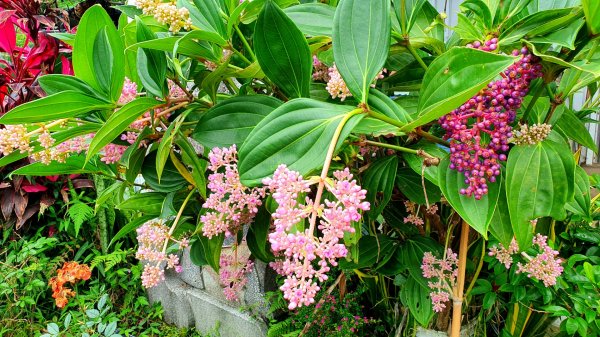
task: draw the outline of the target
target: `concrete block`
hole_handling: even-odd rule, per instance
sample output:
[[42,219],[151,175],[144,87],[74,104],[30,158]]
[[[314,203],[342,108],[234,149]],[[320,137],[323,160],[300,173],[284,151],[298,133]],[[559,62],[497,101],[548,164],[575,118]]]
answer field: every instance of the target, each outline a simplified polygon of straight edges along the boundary
[[204,290],[205,288],[203,276],[203,268],[196,265],[191,261],[190,254],[190,249],[188,246],[183,252],[181,257],[181,261],[182,271],[178,277],[189,285],[198,289]]

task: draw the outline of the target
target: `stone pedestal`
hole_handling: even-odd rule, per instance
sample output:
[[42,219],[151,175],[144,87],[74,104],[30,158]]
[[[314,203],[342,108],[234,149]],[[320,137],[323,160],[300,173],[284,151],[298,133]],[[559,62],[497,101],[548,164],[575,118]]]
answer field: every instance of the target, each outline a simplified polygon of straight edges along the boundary
[[219,282],[218,276],[210,267],[202,268],[193,264],[189,256],[189,248],[183,252],[181,258],[182,272],[178,274],[171,270],[165,272],[165,281],[155,287],[148,289],[148,294],[151,302],[160,302],[164,309],[164,320],[180,327],[194,326],[201,332],[208,333],[218,330],[220,337],[253,337],[266,336],[267,327],[265,323],[267,306],[264,297],[265,291],[274,290],[276,286],[273,271],[264,263],[256,261],[252,271],[248,276],[248,283],[240,295],[240,303],[233,303],[226,300]]

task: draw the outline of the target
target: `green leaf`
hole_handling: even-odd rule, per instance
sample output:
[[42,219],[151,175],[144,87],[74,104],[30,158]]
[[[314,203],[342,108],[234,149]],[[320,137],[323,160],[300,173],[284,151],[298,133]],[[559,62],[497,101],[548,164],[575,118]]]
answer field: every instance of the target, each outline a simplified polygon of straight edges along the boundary
[[171,161],[167,161],[164,167],[162,176],[159,183],[156,166],[156,153],[152,153],[147,155],[144,161],[141,172],[144,179],[148,186],[154,190],[160,192],[168,193],[171,192],[175,192],[183,188],[188,185],[186,180],[178,171]]
[[408,131],[432,121],[457,108],[473,96],[499,74],[514,62],[514,57],[490,53],[470,48],[460,47],[454,47],[434,60],[429,66],[424,78],[420,93],[417,119],[402,129]]
[[205,175],[206,167],[206,161],[201,161],[192,145],[190,144],[189,139],[185,139],[182,137],[176,137],[176,143],[181,150],[182,154],[182,159],[185,164],[191,167],[192,171],[192,177],[195,182],[195,185],[203,199],[206,199],[206,179]]
[[144,213],[142,214],[158,216],[161,212],[163,202],[166,197],[164,193],[154,192],[146,192],[144,193],[136,194],[125,200],[115,207],[120,210],[139,212]]
[[566,218],[565,204],[574,198],[575,163],[568,144],[553,130],[549,137],[542,142],[535,145],[525,145],[513,147],[508,155],[506,185],[507,197],[511,221],[516,238],[521,249],[525,249],[530,246],[533,235],[531,220],[546,216],[550,216],[558,220]]
[[531,37],[551,33],[570,24],[573,21],[582,16],[576,12],[573,13],[571,8],[561,9],[554,9],[537,12],[527,16],[514,24],[502,32],[499,37],[499,45],[505,45],[514,43],[526,36]]
[[378,264],[376,263],[393,251],[394,247],[394,241],[385,235],[378,235],[377,237],[368,235],[360,238],[358,244],[359,254],[358,261],[354,262],[349,262],[343,259],[339,261],[341,269],[354,269],[371,268]]
[[115,192],[123,188],[123,182],[117,181],[111,185],[107,188],[103,189],[100,193],[97,194],[94,210],[96,214],[101,207],[111,205],[114,203],[112,201],[108,201],[115,197]]
[[381,113],[402,123],[409,123],[412,119],[408,112],[401,106],[392,100],[391,98],[380,91],[375,89],[371,89],[368,102],[370,107],[374,110]]
[[377,75],[382,69],[388,56],[391,30],[390,9],[390,0],[344,0],[337,7],[334,19],[333,42],[334,58],[338,69],[350,91],[357,100],[367,103],[369,87]]
[[175,122],[171,123],[165,132],[158,146],[156,154],[156,171],[159,184],[166,163],[169,158],[175,135],[181,125],[181,122]]
[[418,281],[422,286],[427,287],[429,280],[423,277],[421,267],[423,258],[425,252],[430,252],[435,256],[441,256],[443,253],[443,246],[442,246],[432,239],[428,237],[416,236],[406,241],[398,250],[399,258],[398,260],[403,262],[409,272],[411,277]]
[[292,21],[273,1],[268,0],[258,18],[254,34],[254,47],[257,59],[265,75],[275,83],[287,96],[293,98],[310,96],[310,85],[312,78],[312,59],[309,47],[303,34]]
[[424,0],[394,0],[394,12],[396,13],[397,19],[400,24],[402,35],[408,35],[412,29],[424,5],[428,1]]
[[60,119],[74,117],[97,110],[105,110],[114,108],[114,104],[108,102],[76,91],[72,91],[68,90],[20,105],[8,112],[0,118],[0,124],[22,124],[27,123],[29,124],[53,121]]
[[509,247],[511,242],[514,237],[509,211],[506,194],[506,188],[504,183],[500,183],[500,192],[495,210],[491,221],[489,227],[490,233],[505,247]]
[[405,306],[407,306],[411,314],[420,325],[424,326],[428,326],[434,315],[432,303],[430,296],[430,289],[417,282],[413,277],[408,277],[407,281],[403,286],[400,292],[400,299]]
[[[165,53],[157,50],[142,49],[138,49],[137,54],[137,69],[140,80],[147,91],[154,96],[162,98],[166,90],[166,79],[167,63]],[[137,42],[139,42],[157,39],[155,35],[143,22],[139,17],[136,18],[137,36]]]
[[390,201],[395,183],[399,160],[397,156],[393,155],[379,159],[372,163],[369,168],[365,171],[363,181],[363,186],[367,191],[366,200],[371,204],[369,214],[370,219],[376,219]]
[[[125,76],[124,57],[124,51],[122,43],[118,45],[111,45],[111,40],[108,34],[108,27],[100,30],[95,38],[93,49],[93,57],[92,61],[94,66],[96,80],[102,91],[108,95],[114,103],[120,98]],[[122,48],[117,51],[112,48]]]
[[261,207],[258,212],[251,226],[250,225],[246,237],[248,247],[253,255],[260,260],[264,262],[270,262],[274,260],[274,257],[271,251],[268,239],[271,223],[271,216],[265,207]]
[[197,240],[192,245],[190,252],[190,257],[193,263],[200,266],[209,265],[214,271],[218,273],[220,265],[219,264],[222,247],[224,240],[224,233],[209,239],[200,233]]
[[493,19],[490,9],[484,1],[480,0],[466,0],[461,3],[460,6],[463,11],[469,10],[478,18],[485,28],[491,28]]
[[331,37],[333,34],[333,20],[335,13],[335,8],[326,4],[316,3],[306,3],[295,6],[288,7],[284,11],[303,33],[310,36],[327,36]]
[[590,196],[590,184],[589,177],[587,173],[584,169],[577,165],[575,168],[575,185],[574,200],[566,204],[565,207],[568,211],[572,212],[575,214],[583,216],[587,220],[591,221],[590,214],[591,201]]
[[561,116],[555,124],[555,128],[569,138],[574,140],[580,144],[595,152],[597,155],[598,151],[598,147],[595,142],[590,133],[583,122],[576,116],[572,110],[565,108]]
[[441,191],[436,185],[425,179],[408,167],[405,167],[398,170],[396,181],[396,185],[400,191],[411,201],[423,205],[431,205],[440,201],[441,199]]
[[[249,2],[241,18],[241,22],[245,24],[249,24],[256,20],[259,16],[260,12],[264,5],[268,0],[254,0]],[[286,8],[292,5],[298,4],[298,0],[272,0],[281,8]]]
[[529,39],[530,42],[535,43],[554,44],[558,45],[574,50],[575,46],[574,44],[576,40],[578,34],[585,22],[582,18],[575,20],[564,28],[551,33],[547,35],[534,37]]
[[[441,147],[436,144],[424,140],[420,140],[417,144],[411,146],[411,148],[424,151],[430,155],[434,156],[438,158],[443,158],[447,156],[448,152]],[[408,165],[420,176],[423,172],[423,166],[424,158],[416,154],[408,153],[404,153],[403,155]],[[426,179],[438,186],[439,186],[438,176],[439,177],[438,171],[438,166],[429,166],[424,168],[424,175]]]
[[130,102],[115,112],[109,118],[95,135],[90,144],[87,154],[87,159],[90,158],[101,150],[105,146],[110,143],[124,131],[126,130],[129,125],[146,112],[160,104],[160,102],[152,98],[144,97]]
[[596,0],[582,0],[583,9],[588,27],[588,29],[591,33],[595,35],[600,34],[600,6]]
[[53,95],[65,91],[75,91],[90,96],[94,96],[104,100],[99,94],[86,83],[78,78],[74,76],[58,74],[50,74],[42,76],[37,80],[41,88],[45,91],[47,95]]
[[[323,165],[329,145],[339,124],[352,109],[352,107],[331,104],[308,99],[302,98],[290,101],[276,109],[267,116],[255,127],[239,150],[239,170],[242,183],[247,186],[254,186],[260,184],[263,178],[270,176],[280,164],[286,164],[289,169],[297,171],[304,176]],[[354,115],[348,120],[342,130],[337,145],[338,149],[354,127],[364,115]]]
[[204,113],[197,124],[192,137],[203,145],[208,149],[216,147],[228,147],[234,144],[241,146],[256,125],[266,116],[283,103],[277,99],[269,96],[259,95],[251,96],[240,96],[228,99],[218,104]]
[[40,162],[36,162],[19,168],[13,171],[10,175],[46,176],[68,174],[79,174],[98,173],[103,171],[92,163],[86,165],[86,161],[84,155],[76,155],[74,156],[67,157],[64,163],[54,161],[49,164],[45,164]]
[[442,160],[439,166],[439,179],[440,187],[449,204],[453,207],[460,216],[465,221],[474,229],[487,239],[488,227],[492,219],[496,206],[500,190],[500,181],[492,182],[488,182],[488,194],[484,195],[480,200],[476,200],[473,196],[469,197],[461,194],[460,191],[465,185],[465,177],[463,173],[450,169],[450,161],[448,156]]
[[107,71],[104,69],[97,69],[94,61],[94,45],[99,32],[104,30],[106,34],[106,42],[112,51],[113,64],[115,69],[110,69],[116,82],[111,84],[111,89],[109,93],[112,100],[118,99],[123,83],[125,59],[124,52],[124,47],[118,32],[111,19],[103,8],[99,5],[95,5],[86,10],[79,23],[73,49],[73,66],[76,76],[87,83],[96,90],[103,91],[102,85],[96,80],[96,74],[101,71]]
[[[170,52],[177,54],[189,56],[196,58],[204,58],[216,62],[221,58],[216,56],[210,44],[204,41],[195,42],[191,39],[194,38],[187,35],[182,37],[174,37],[154,38],[136,43],[128,47],[128,50],[136,50],[136,48],[142,48],[155,51]],[[195,31],[189,32],[194,34]],[[209,32],[201,32],[207,34]]]
[[194,26],[198,27],[201,30],[217,33],[223,38],[227,39],[226,27],[221,17],[221,12],[219,4],[214,0],[193,0],[194,5],[188,0],[178,0],[178,7],[183,7],[188,9],[190,13],[190,18]]

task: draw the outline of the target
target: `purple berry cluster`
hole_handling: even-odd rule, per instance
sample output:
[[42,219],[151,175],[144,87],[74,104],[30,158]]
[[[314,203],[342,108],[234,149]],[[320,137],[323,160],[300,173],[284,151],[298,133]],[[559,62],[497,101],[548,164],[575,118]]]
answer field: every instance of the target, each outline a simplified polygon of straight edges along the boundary
[[[439,122],[446,131],[445,139],[450,139],[450,168],[464,173],[467,187],[460,190],[461,194],[479,199],[488,192],[487,182],[495,182],[496,178],[500,173],[500,162],[507,160],[506,153],[509,149],[508,140],[513,136],[511,123],[515,120],[517,110],[521,106],[523,97],[527,95],[531,81],[541,76],[541,67],[536,57],[530,54],[527,48],[523,47],[520,51],[513,51],[514,56],[522,55],[518,60],[501,74],[501,78],[490,83],[476,95],[457,109],[442,117]],[[470,46],[474,48],[489,51],[497,49],[497,39],[493,38],[483,43],[477,41]]]

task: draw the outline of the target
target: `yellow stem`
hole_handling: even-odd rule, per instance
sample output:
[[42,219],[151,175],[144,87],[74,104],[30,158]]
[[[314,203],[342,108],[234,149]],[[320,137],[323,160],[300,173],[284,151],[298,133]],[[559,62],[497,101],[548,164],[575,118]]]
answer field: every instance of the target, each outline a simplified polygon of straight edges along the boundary
[[[191,103],[189,101],[185,101],[185,102],[180,103],[170,108],[160,112],[155,115],[155,119],[157,119],[163,116],[179,109],[186,106]],[[152,117],[147,117],[145,118],[141,119],[137,122],[148,122],[152,120]]]
[[69,119],[62,119],[55,121],[37,129],[26,134],[25,137],[30,137],[40,133],[47,129],[51,128],[55,126],[63,124],[69,121],[67,120]]
[[173,223],[170,228],[166,239],[163,246],[162,252],[165,253],[172,235],[182,215],[185,208],[191,197],[196,191],[196,189],[192,189],[184,201]]
[[454,288],[453,305],[453,316],[451,324],[451,333],[450,337],[459,337],[461,328],[461,318],[463,295],[464,290],[467,256],[469,232],[470,227],[468,223],[463,220],[462,225],[460,243],[458,263],[458,274],[457,283]]

